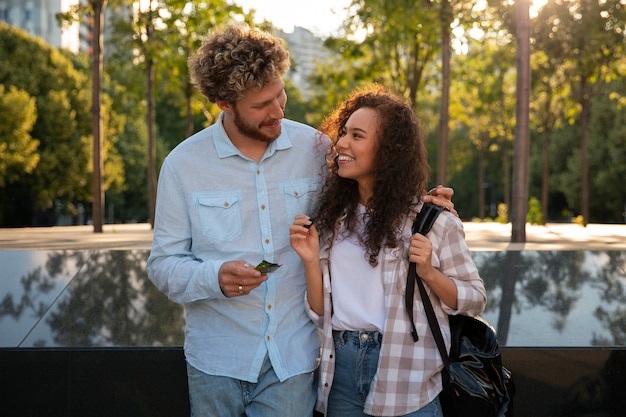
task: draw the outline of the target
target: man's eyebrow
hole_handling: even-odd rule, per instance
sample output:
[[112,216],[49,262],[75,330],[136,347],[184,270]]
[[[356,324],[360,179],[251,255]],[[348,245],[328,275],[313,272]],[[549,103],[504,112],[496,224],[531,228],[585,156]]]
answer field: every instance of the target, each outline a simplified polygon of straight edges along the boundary
[[253,102],[253,106],[264,106],[272,102],[275,98],[271,98],[260,102],[254,103]]

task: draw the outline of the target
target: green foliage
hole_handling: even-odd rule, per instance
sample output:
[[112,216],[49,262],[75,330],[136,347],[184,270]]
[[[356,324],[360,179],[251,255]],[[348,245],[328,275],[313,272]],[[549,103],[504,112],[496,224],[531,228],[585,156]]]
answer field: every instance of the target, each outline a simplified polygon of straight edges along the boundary
[[[60,210],[64,213],[77,214],[77,203],[88,202],[91,198],[92,183],[91,88],[89,62],[86,55],[76,55],[50,47],[39,39],[0,23],[0,55],[8,57],[0,61],[0,86],[4,86],[4,91],[20,91],[32,97],[35,105],[30,114],[34,121],[28,130],[23,129],[28,135],[23,156],[37,162],[24,166],[20,172],[12,172],[10,178],[15,187],[0,187],[0,201],[13,201],[18,207],[11,207],[11,213],[18,212],[18,217],[3,214],[10,208],[0,203],[0,224],[15,225],[39,224],[37,219],[46,215],[46,223],[51,210]],[[104,188],[114,187],[123,189],[125,180],[122,160],[115,147],[117,136],[124,128],[118,113],[110,111],[111,99],[103,95],[104,145],[102,151],[104,158]],[[19,190],[27,190],[29,198],[25,198]],[[24,116],[18,117],[12,123],[23,120]],[[14,105],[13,110],[17,112],[20,106]],[[21,67],[21,71],[7,70]]]
[[4,85],[0,84],[0,188],[19,179],[21,175],[31,173],[39,161],[37,150],[39,142],[31,137],[30,133],[37,117],[36,100],[25,91],[12,86],[7,89]]
[[[89,151],[87,139],[90,135],[89,122],[89,85],[87,77],[75,69],[70,61],[57,50],[21,31],[0,23],[0,53],[5,59],[0,60],[0,83],[10,90],[11,86],[25,92],[35,99],[36,119],[29,132],[33,141],[38,142],[37,155],[30,156],[39,159],[36,169],[23,170],[18,180],[13,180],[16,185],[29,191],[32,199],[18,199],[20,219],[7,219],[2,213],[7,206],[0,206],[0,225],[7,221],[19,224],[30,224],[37,215],[53,207],[56,201],[71,201],[88,198],[90,185],[85,176],[89,169]],[[0,188],[0,201],[16,201],[13,187]],[[36,148],[31,144],[31,150]]]
[[498,215],[495,221],[499,223],[505,224],[509,222],[508,217],[508,208],[506,204],[502,203],[499,203],[497,207],[497,213]]
[[361,85],[375,82],[386,85],[389,89],[403,95],[414,105],[418,102],[418,93],[423,91],[423,81],[428,68],[434,61],[439,50],[438,38],[439,30],[437,8],[433,7],[427,2],[408,5],[404,1],[370,0],[354,1],[343,26],[345,37],[332,37],[326,40],[325,45],[341,57],[321,66],[311,80],[312,85],[317,86],[315,98],[317,107],[323,114],[313,118],[317,122],[353,89]]
[[[339,34],[326,40],[326,46],[337,55],[319,67],[309,80],[315,88],[304,93],[287,81],[287,117],[316,126],[353,89],[372,82],[381,83],[411,100],[428,136],[429,161],[434,173],[437,163],[441,69],[439,50],[443,23],[452,22],[453,46],[466,48],[454,50],[451,58],[450,129],[448,144],[448,185],[455,189],[454,202],[464,220],[479,216],[480,202],[497,204],[496,221],[507,222],[506,204],[510,204],[513,140],[515,129],[515,82],[514,1],[491,1],[409,2],[405,0],[354,0]],[[589,164],[589,220],[597,222],[622,222],[626,195],[626,60],[624,49],[625,10],[621,1],[549,0],[531,25],[533,34],[529,195],[542,196],[546,182],[548,218],[569,219],[581,213],[582,113],[581,98],[589,98],[587,159]],[[208,31],[236,17],[252,23],[253,14],[244,15],[240,7],[222,0],[212,2],[160,1],[153,2],[155,9],[130,19],[123,18],[108,26],[111,42],[106,47],[103,105],[106,200],[115,208],[115,221],[144,221],[148,220],[146,103],[148,99],[145,65],[151,59],[155,66],[157,171],[163,157],[184,138],[213,122],[219,113],[190,83],[186,62]],[[89,202],[91,196],[91,63],[86,55],[59,51],[0,22],[0,223],[28,224],[57,201],[72,212],[78,202]],[[542,212],[530,201],[529,222]],[[123,7],[123,1],[110,1],[109,8]],[[259,25],[271,30],[270,21]]]
[[536,197],[532,197],[529,199],[527,217],[526,215],[527,222],[533,225],[540,225],[544,223],[542,216],[541,207],[541,203]]

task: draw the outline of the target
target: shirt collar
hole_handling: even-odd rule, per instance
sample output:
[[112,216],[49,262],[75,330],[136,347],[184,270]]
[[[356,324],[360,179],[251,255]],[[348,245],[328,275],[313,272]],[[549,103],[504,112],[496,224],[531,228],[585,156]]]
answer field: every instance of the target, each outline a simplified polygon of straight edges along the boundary
[[[244,157],[242,153],[236,148],[228,136],[223,125],[223,121],[224,113],[222,112],[219,116],[218,120],[215,124],[216,130],[214,136],[214,141],[217,153],[220,158],[225,158],[237,155]],[[272,156],[276,151],[288,149],[292,147],[291,141],[286,131],[283,119],[281,122],[281,134],[276,140],[269,144],[264,157],[265,158]]]

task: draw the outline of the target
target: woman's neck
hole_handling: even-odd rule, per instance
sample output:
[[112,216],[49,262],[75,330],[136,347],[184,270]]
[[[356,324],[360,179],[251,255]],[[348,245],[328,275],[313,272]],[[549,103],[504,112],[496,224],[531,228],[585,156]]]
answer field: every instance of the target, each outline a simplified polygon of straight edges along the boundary
[[367,207],[369,206],[369,203],[373,193],[372,189],[369,187],[364,187],[363,185],[359,184],[359,203],[364,206]]

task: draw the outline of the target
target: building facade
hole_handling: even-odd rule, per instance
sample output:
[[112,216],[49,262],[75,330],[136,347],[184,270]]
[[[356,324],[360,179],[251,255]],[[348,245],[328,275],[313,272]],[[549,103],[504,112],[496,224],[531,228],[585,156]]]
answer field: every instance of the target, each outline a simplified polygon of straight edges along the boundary
[[58,23],[56,17],[58,13],[67,11],[73,5],[78,4],[79,0],[0,0],[0,20],[25,31],[34,36],[39,37],[54,47],[65,48],[75,52],[86,48],[86,37],[81,35],[81,26],[78,22],[61,27]]
[[329,59],[331,55],[329,51],[324,45],[322,39],[318,38],[309,30],[295,25],[292,33],[279,32],[278,35],[286,40],[289,48],[293,63],[292,67],[287,75],[301,91],[304,97],[310,97],[310,84],[307,78],[316,71],[318,65]]

